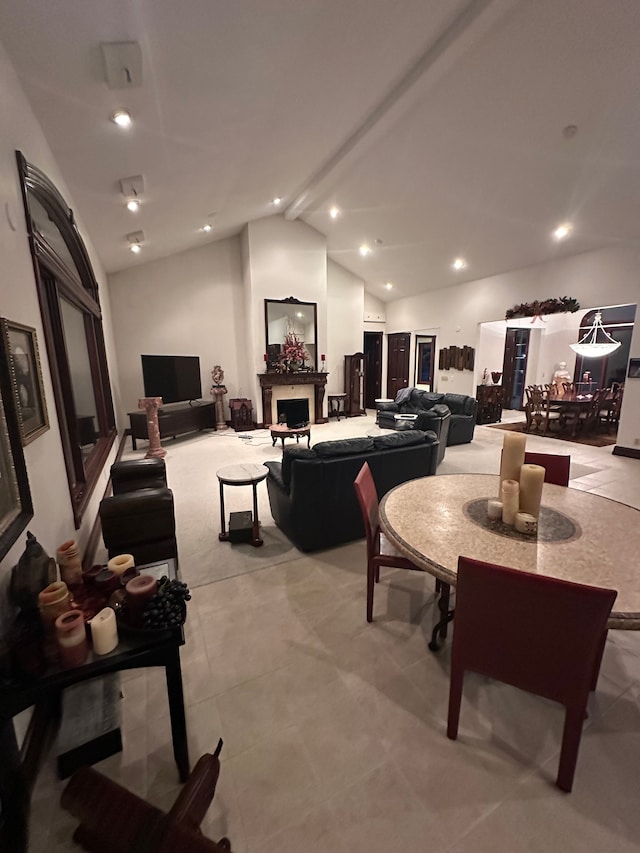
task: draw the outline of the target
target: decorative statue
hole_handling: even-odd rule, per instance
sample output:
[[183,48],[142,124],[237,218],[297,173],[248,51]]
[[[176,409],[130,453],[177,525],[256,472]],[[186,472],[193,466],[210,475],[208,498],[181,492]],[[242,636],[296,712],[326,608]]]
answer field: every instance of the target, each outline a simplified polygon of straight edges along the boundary
[[564,396],[564,387],[563,383],[572,381],[571,375],[568,371],[566,362],[562,361],[558,363],[557,368],[554,373],[552,378],[552,382],[556,387],[556,395],[560,397]]
[[211,373],[212,378],[214,385],[219,386],[224,385],[224,372],[220,365],[215,365]]
[[489,373],[487,368],[485,367],[482,374],[481,383],[484,386],[492,384],[489,377]]

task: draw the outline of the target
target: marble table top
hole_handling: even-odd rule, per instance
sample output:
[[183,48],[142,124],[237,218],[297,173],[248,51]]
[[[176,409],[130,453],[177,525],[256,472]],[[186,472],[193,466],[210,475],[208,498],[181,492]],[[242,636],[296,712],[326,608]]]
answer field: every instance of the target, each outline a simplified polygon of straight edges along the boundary
[[219,469],[216,473],[218,480],[229,485],[245,485],[259,482],[267,477],[269,471],[264,465],[260,464],[246,463],[248,464],[238,464],[232,465]]
[[474,522],[465,509],[473,500],[498,497],[498,476],[475,474],[454,474],[427,477],[407,482],[390,491],[380,503],[380,527],[399,551],[421,568],[448,583],[455,585],[459,555],[575,582],[614,589],[618,592],[608,627],[640,630],[640,573],[636,565],[640,550],[640,511],[612,500],[579,490],[544,483],[541,505],[561,514],[573,522],[575,533],[568,538],[552,541],[505,536]]

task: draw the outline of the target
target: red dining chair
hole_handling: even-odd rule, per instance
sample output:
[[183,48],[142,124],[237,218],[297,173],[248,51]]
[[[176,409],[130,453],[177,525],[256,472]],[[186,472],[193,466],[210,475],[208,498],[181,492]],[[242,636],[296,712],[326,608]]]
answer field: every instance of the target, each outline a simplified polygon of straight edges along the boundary
[[464,673],[469,670],[498,680],[563,704],[566,710],[558,774],[556,784],[566,792],[571,792],[589,691],[595,689],[607,633],[607,621],[617,594],[615,590],[583,585],[482,562],[460,556],[458,563],[455,623],[452,652],[447,736],[453,740],[457,738]]
[[544,481],[548,483],[563,486],[568,486],[569,482],[570,466],[570,455],[560,455],[530,452],[525,451],[525,464],[533,464],[541,466],[545,468],[545,474]]
[[[381,531],[379,525],[377,489],[369,466],[365,461],[354,482],[356,494],[362,513],[366,535],[367,555],[367,622],[373,622],[373,614],[374,584],[379,581],[380,566],[385,566],[416,571],[424,571],[419,567],[401,555],[391,544]],[[449,590],[449,585],[442,583],[436,579],[436,592],[442,591],[444,596]],[[448,606],[448,594],[446,600]]]

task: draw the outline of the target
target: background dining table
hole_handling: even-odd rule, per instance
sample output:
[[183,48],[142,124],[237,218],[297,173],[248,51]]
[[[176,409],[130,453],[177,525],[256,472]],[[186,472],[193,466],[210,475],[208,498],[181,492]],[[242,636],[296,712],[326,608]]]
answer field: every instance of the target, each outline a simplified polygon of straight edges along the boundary
[[498,497],[499,479],[497,475],[471,474],[451,474],[421,478],[404,483],[387,493],[380,505],[380,525],[383,532],[397,549],[421,568],[448,584],[455,586],[458,557],[463,555],[488,562],[584,584],[616,589],[617,598],[608,624],[610,628],[640,630],[640,572],[636,569],[640,548],[640,510],[585,491],[544,483],[538,537],[530,537],[507,528],[501,523],[489,522],[486,516],[486,500]]

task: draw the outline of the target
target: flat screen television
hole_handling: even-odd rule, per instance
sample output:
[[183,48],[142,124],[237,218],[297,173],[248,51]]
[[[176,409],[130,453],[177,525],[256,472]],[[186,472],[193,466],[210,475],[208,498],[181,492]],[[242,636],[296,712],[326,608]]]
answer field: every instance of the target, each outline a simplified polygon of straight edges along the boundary
[[141,355],[145,397],[162,397],[164,404],[183,401],[198,400],[202,395],[200,365],[199,356],[145,355]]

